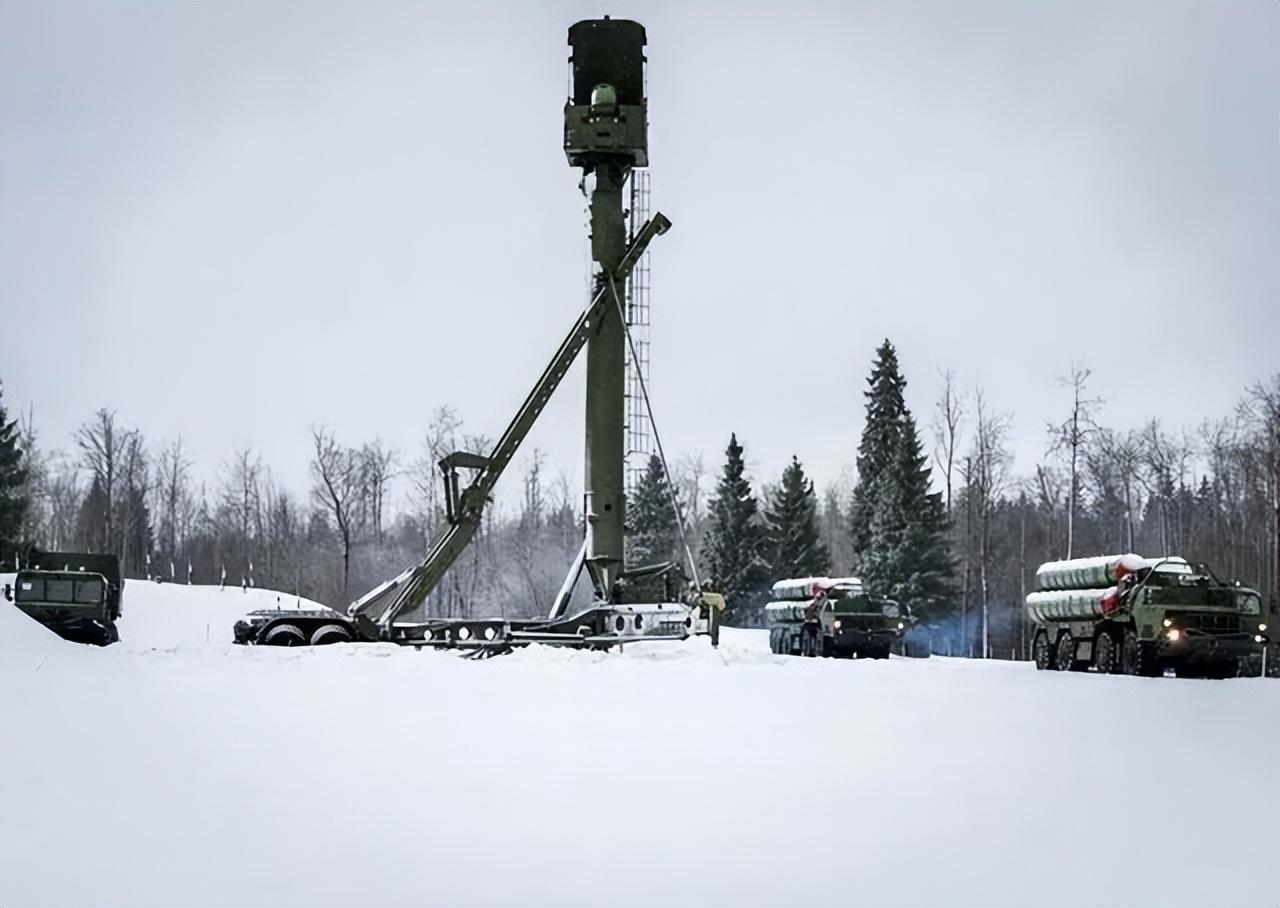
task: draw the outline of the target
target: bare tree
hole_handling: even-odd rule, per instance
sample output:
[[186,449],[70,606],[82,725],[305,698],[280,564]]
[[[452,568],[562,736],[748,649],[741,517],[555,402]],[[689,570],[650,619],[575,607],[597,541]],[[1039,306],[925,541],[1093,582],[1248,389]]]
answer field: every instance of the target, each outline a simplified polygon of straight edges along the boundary
[[1242,407],[1242,416],[1258,430],[1262,444],[1264,458],[1268,461],[1265,482],[1270,514],[1267,531],[1270,538],[1267,550],[1270,572],[1269,583],[1264,579],[1268,591],[1280,592],[1280,371],[1263,381],[1259,381],[1250,387]]
[[444,516],[441,479],[438,465],[440,460],[458,447],[457,440],[462,427],[462,421],[451,407],[443,406],[434,410],[420,449],[420,455],[410,466],[410,477],[418,500],[425,545],[433,538]]
[[394,476],[398,453],[393,449],[386,447],[380,439],[375,439],[373,443],[365,445],[360,452],[362,494],[360,498],[367,510],[366,522],[372,533],[376,548],[382,548],[386,511],[387,491],[391,480]]
[[954,466],[961,438],[961,428],[965,413],[964,395],[956,390],[953,369],[940,372],[943,382],[943,392],[936,404],[932,422],[935,441],[934,458],[945,477],[945,504],[948,517],[951,513]]
[[49,547],[55,550],[71,547],[76,534],[78,512],[81,504],[81,493],[75,462],[58,453],[51,461],[45,475],[44,497],[47,503],[47,520],[40,535]]
[[108,551],[118,551],[118,542],[115,530],[115,515],[117,499],[117,479],[123,451],[129,432],[117,429],[115,412],[102,407],[94,415],[92,419],[77,430],[74,437],[80,452],[81,464],[86,468],[97,483],[104,497],[102,518],[104,535],[102,542]]
[[1140,434],[1134,431],[1120,432],[1101,428],[1097,432],[1097,443],[1091,457],[1109,460],[1110,472],[1119,481],[1124,513],[1123,538],[1117,541],[1127,552],[1135,549],[1135,526],[1138,512],[1142,505],[1140,486],[1146,487],[1146,478],[1142,473],[1144,462],[1144,448]]
[[1096,429],[1094,417],[1101,404],[1101,399],[1084,397],[1091,370],[1074,364],[1069,378],[1058,379],[1061,384],[1072,389],[1072,410],[1067,420],[1057,425],[1049,424],[1050,453],[1068,452],[1069,478],[1067,492],[1067,517],[1066,558],[1072,557],[1075,518],[1079,491],[1079,460],[1082,448],[1086,446],[1091,435]]
[[118,552],[126,570],[139,575],[149,561],[152,540],[149,516],[146,506],[150,488],[150,465],[141,432],[134,430],[122,435],[123,440],[119,473],[120,486],[118,527],[119,533]]
[[979,575],[982,615],[982,658],[989,656],[989,573],[991,562],[992,540],[992,512],[1003,496],[1008,480],[1011,458],[1007,445],[1009,418],[1006,414],[992,413],[987,405],[983,391],[979,388],[975,392],[975,424],[970,456],[967,460],[969,469],[968,493],[976,508],[978,523]]
[[220,471],[221,475],[220,505],[230,516],[240,539],[246,547],[258,534],[261,523],[261,479],[263,471],[261,456],[254,453],[251,446],[235,452],[231,460],[223,464]]
[[337,443],[332,433],[323,428],[313,428],[313,457],[310,467],[313,483],[312,495],[315,501],[334,519],[341,543],[343,559],[342,580],[342,596],[346,597],[348,590],[351,553],[353,538],[352,509],[360,487],[360,466],[358,453]]
[[190,507],[189,475],[193,462],[188,458],[180,436],[162,450],[157,467],[157,487],[160,516],[160,538],[162,553],[170,560],[176,558],[183,524],[184,510]]

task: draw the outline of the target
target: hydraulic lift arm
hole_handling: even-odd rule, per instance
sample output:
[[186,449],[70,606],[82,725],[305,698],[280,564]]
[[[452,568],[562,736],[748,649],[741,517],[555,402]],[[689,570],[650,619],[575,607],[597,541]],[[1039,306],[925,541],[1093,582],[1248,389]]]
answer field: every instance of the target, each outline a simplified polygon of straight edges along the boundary
[[[483,511],[497,482],[601,318],[616,317],[610,282],[604,281],[573,326],[488,457],[465,452],[455,452],[442,459],[439,465],[444,475],[447,527],[434,543],[424,561],[376,588],[350,605],[348,613],[362,633],[373,638],[387,638],[397,617],[420,606],[435,588],[474,535],[481,522]],[[672,224],[660,211],[645,223],[627,249],[613,277],[614,286],[626,279],[654,236],[664,234]],[[470,483],[459,492],[458,469],[474,470]]]

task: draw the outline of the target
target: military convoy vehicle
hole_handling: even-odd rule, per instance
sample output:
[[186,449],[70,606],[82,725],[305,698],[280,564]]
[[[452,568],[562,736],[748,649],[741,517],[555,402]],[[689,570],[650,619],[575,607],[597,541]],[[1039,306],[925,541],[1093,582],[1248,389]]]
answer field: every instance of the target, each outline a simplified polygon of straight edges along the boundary
[[1099,672],[1157,676],[1172,668],[1179,677],[1225,678],[1237,675],[1242,661],[1258,653],[1270,639],[1258,592],[1221,581],[1204,565],[1193,565],[1180,556],[1149,559],[1130,554],[1048,562],[1037,570],[1037,590],[1026,597],[1027,614],[1037,626],[1032,644],[1036,668],[1081,671],[1092,667]]
[[[874,597],[865,590],[859,577],[809,577],[777,581],[771,588],[771,600],[765,608],[770,634],[770,648],[775,654],[848,658],[884,659],[914,624],[909,608],[893,600]],[[907,655],[928,655],[928,647],[916,646],[913,638]]]
[[114,555],[32,551],[24,568],[18,571],[12,585],[5,584],[4,595],[19,609],[65,639],[76,642],[105,646],[118,641],[119,637],[116,621],[121,617],[123,584],[118,558]]

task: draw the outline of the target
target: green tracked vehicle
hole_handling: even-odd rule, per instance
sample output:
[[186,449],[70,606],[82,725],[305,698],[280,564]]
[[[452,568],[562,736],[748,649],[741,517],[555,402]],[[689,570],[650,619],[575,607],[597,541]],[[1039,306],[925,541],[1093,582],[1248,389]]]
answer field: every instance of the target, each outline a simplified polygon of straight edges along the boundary
[[906,637],[915,623],[907,607],[893,600],[870,596],[857,577],[838,578],[818,577],[780,580],[771,587],[771,600],[765,608],[770,634],[770,648],[775,654],[848,658],[886,659],[899,640],[906,640],[906,656],[928,656],[928,646],[918,646],[913,635]]
[[1037,590],[1026,598],[1028,616],[1037,626],[1033,640],[1033,653],[1038,670],[1082,671],[1091,667],[1100,673],[1157,676],[1171,668],[1179,677],[1218,678],[1233,677],[1270,642],[1258,592],[1219,580],[1205,565],[1193,565],[1181,557],[1148,559],[1133,555],[1118,555],[1046,563],[1037,570]]
[[69,641],[105,646],[117,642],[119,638],[116,622],[121,617],[123,584],[118,559],[115,555],[32,551],[24,568],[18,571],[12,585],[5,584],[4,594],[18,609]]

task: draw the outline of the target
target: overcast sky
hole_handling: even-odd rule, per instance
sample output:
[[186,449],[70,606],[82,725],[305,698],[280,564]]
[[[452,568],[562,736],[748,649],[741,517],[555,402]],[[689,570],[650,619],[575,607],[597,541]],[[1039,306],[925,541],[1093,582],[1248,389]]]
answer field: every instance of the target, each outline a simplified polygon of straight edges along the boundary
[[[898,347],[916,417],[926,428],[944,367],[1012,417],[1019,470],[1029,470],[1044,455],[1046,418],[1064,418],[1069,395],[1057,382],[1075,360],[1092,367],[1109,423],[1135,426],[1153,415],[1178,426],[1225,414],[1246,385],[1280,368],[1280,10],[1275,3],[904,5],[14,4],[0,4],[0,374],[10,412],[32,406],[45,446],[68,446],[72,429],[104,405],[157,443],[181,435],[208,475],[237,448],[252,444],[294,489],[305,490],[310,425],[329,424],[350,445],[379,437],[413,454],[435,407],[452,404],[472,431],[498,436],[584,303],[584,205],[561,147],[569,24],[607,13],[646,25],[653,199],[676,226],[653,244],[652,392],[669,452],[701,451],[715,469],[731,430],[740,434],[757,477],[772,480],[794,452],[823,485],[852,462],[863,420],[861,389],[877,343],[889,336]],[[583,390],[580,363],[527,442],[581,483]]]

